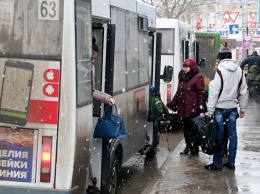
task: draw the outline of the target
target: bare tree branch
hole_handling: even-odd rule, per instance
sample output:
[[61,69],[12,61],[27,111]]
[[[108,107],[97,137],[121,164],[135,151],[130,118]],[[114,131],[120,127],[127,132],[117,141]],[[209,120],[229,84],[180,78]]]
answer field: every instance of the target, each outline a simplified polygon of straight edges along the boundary
[[179,19],[180,15],[186,12],[187,11],[189,11],[196,7],[203,5],[205,2],[209,2],[213,0],[141,0],[144,2],[152,5],[156,7],[157,12],[157,16],[160,17],[171,18],[175,18]]

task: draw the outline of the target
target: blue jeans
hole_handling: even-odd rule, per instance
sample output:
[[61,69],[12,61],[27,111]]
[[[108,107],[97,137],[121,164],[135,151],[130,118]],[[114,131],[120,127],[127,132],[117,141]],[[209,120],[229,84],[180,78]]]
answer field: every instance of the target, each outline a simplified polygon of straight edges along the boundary
[[[223,141],[224,131],[224,125],[226,124],[227,126],[229,142],[228,162],[231,166],[235,164],[236,153],[237,149],[237,138],[236,125],[236,121],[238,117],[238,112],[237,108],[226,109],[216,108],[215,110],[214,117],[217,127],[217,132],[219,141],[221,142]],[[223,143],[222,145],[218,151],[214,154],[213,159],[213,164],[218,167],[221,167],[222,165],[223,147]]]

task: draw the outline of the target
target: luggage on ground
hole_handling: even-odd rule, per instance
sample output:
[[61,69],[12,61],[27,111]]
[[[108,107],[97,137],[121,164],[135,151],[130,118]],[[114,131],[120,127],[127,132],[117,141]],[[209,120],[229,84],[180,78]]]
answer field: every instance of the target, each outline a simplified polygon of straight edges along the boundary
[[207,116],[203,117],[197,116],[199,117],[192,118],[192,125],[194,132],[195,132],[198,143],[204,153],[211,155],[215,153],[217,151],[220,146],[220,142],[218,140],[217,136],[216,125],[214,121],[215,120],[210,118]]

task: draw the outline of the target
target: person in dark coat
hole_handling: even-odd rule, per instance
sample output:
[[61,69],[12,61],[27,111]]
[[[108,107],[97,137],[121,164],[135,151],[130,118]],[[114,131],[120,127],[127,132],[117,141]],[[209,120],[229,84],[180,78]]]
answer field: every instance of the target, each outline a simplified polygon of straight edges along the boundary
[[253,51],[252,55],[250,55],[241,62],[240,66],[242,69],[243,70],[246,64],[247,66],[248,64],[248,70],[254,65],[258,65],[260,68],[260,57],[257,53],[257,51]]
[[168,104],[167,102],[167,107],[178,113],[178,117],[182,120],[183,125],[183,129],[186,146],[184,150],[179,154],[187,154],[190,152],[191,155],[196,155],[199,153],[199,149],[198,144],[196,140],[194,132],[192,130],[192,126],[191,119],[201,114],[204,116],[205,109],[204,88],[204,80],[203,76],[199,73],[200,69],[196,64],[196,62],[190,58],[185,60],[183,64],[183,69],[179,73],[179,81],[177,91],[172,100]]
[[[245,65],[248,65],[247,69],[247,81],[249,92],[249,98],[257,103],[260,103],[260,90],[259,75],[260,61],[260,57],[258,54],[257,56],[257,51],[253,51],[252,55],[250,55],[241,62],[240,67],[244,70]],[[253,77],[253,81],[249,79]]]

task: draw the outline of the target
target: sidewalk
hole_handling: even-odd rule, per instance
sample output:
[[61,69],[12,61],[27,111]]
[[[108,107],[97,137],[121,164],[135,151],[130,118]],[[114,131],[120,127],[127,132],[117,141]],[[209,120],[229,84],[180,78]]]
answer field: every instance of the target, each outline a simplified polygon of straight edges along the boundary
[[[238,143],[237,155],[236,160],[236,170],[223,169],[219,171],[204,170],[204,165],[212,163],[213,156],[205,155],[201,150],[198,156],[182,155],[178,154],[184,149],[184,140],[182,140],[175,150],[171,154],[167,161],[160,170],[161,171],[160,176],[157,176],[151,185],[147,185],[143,193],[141,194],[219,194],[260,194],[260,105],[252,105],[247,110],[245,118],[241,119],[238,119],[237,125]],[[227,162],[227,157],[223,157],[223,163]]]

